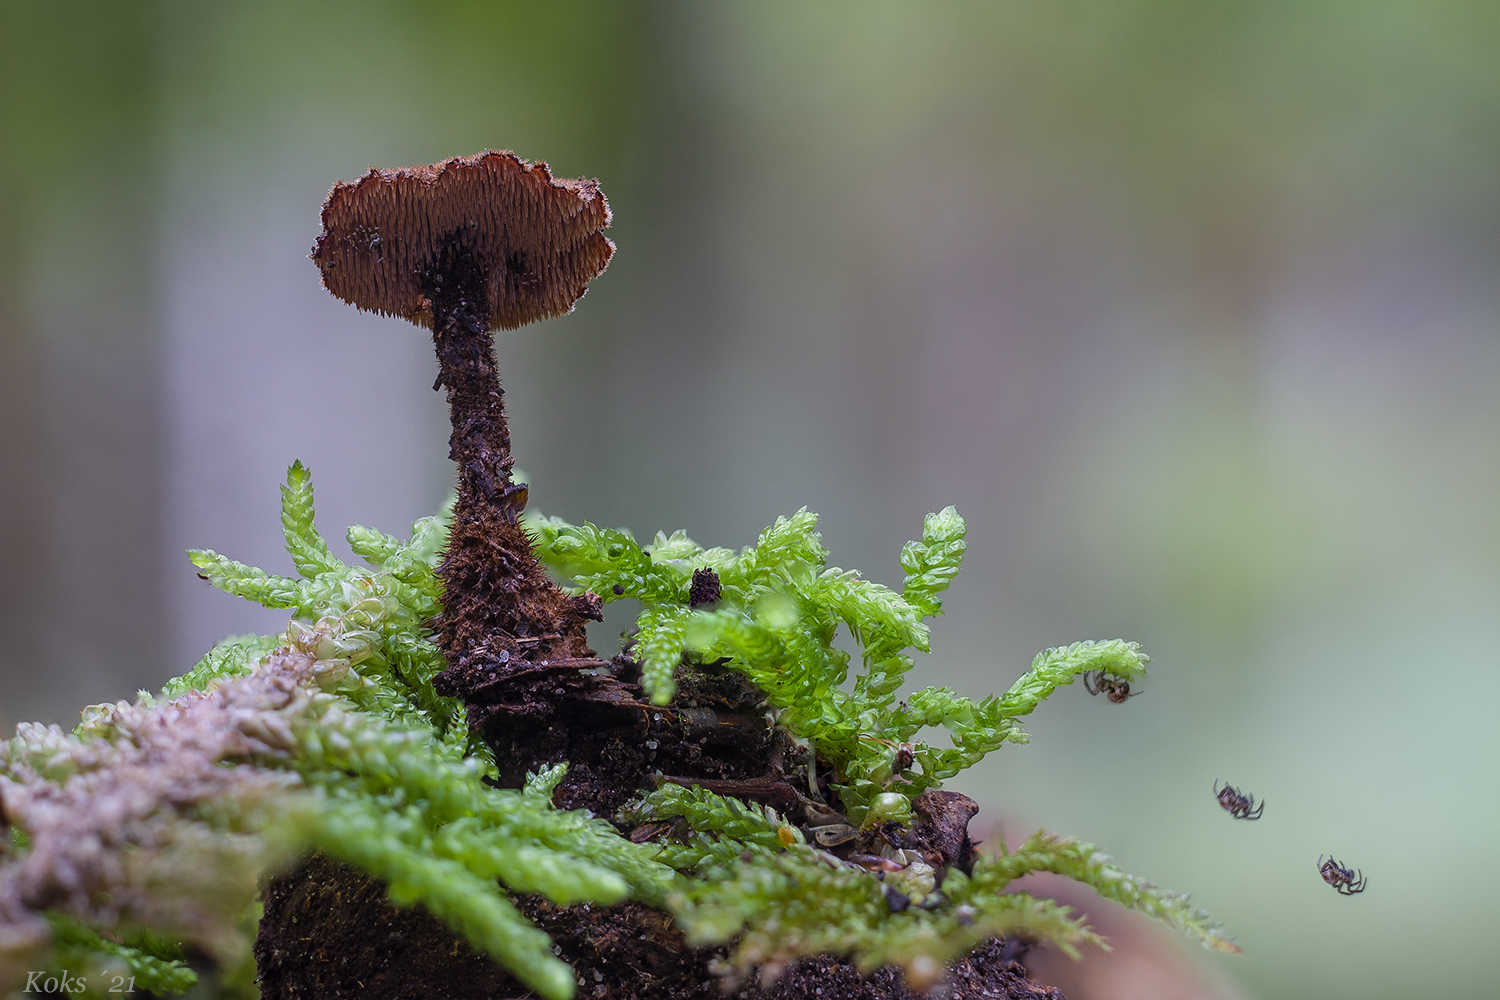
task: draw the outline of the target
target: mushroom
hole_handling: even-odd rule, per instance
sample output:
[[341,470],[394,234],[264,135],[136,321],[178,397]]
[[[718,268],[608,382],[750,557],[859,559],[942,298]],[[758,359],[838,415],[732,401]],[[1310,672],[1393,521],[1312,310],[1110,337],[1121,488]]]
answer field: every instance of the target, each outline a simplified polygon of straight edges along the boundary
[[[450,456],[458,465],[457,499],[445,557],[439,571],[445,591],[437,639],[451,666],[436,682],[443,694],[466,695],[510,679],[529,678],[533,688],[543,675],[581,674],[580,667],[599,665],[586,643],[585,622],[602,618],[599,597],[569,598],[551,581],[534,556],[519,517],[527,501],[527,486],[512,482],[510,442],[491,331],[568,313],[608,262],[615,247],[602,233],[612,216],[596,180],[554,179],[545,163],[529,163],[508,152],[488,151],[427,166],[370,171],[356,182],[335,184],[322,209],[323,230],[311,253],[331,294],[361,309],[401,317],[432,330],[440,371],[434,388],[446,387],[452,425]],[[506,700],[535,707],[537,695],[513,692]]]

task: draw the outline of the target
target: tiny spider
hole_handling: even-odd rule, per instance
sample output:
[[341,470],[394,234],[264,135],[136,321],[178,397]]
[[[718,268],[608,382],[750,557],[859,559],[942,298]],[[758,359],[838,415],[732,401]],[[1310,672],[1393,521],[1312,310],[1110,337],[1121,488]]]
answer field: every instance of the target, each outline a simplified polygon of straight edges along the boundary
[[915,760],[915,747],[912,743],[906,742],[897,743],[891,740],[861,734],[858,739],[874,743],[878,743],[894,749],[892,768],[893,773],[898,776],[904,771],[910,768]]
[[1220,791],[1216,778],[1214,786],[1215,795],[1220,805],[1236,819],[1258,820],[1263,813],[1264,801],[1257,806],[1253,795],[1248,793],[1242,794],[1233,786],[1228,784]]
[[1138,691],[1131,693],[1129,682],[1108,677],[1102,670],[1091,670],[1084,673],[1084,685],[1091,695],[1105,694],[1111,703],[1120,703],[1143,692]]
[[1318,869],[1323,880],[1333,887],[1342,895],[1351,895],[1364,891],[1367,881],[1360,871],[1342,866],[1330,855],[1326,863],[1320,854]]

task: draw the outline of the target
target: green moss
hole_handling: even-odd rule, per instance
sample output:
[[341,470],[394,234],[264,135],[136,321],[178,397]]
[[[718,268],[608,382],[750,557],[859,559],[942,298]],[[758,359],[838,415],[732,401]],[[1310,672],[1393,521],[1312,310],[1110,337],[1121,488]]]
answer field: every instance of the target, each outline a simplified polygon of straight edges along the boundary
[[[468,732],[461,703],[435,695],[431,680],[445,665],[424,625],[440,608],[436,568],[446,531],[445,516],[422,519],[406,540],[358,526],[347,537],[363,568],[340,561],[315,529],[311,476],[298,462],[283,487],[282,526],[298,577],[277,576],[202,549],[190,554],[204,576],[221,589],[294,614],[284,635],[227,639],[136,711],[156,711],[160,702],[250,678],[274,656],[312,658],[305,690],[284,707],[240,725],[261,749],[235,765],[284,775],[279,796],[201,803],[183,821],[262,838],[271,857],[312,847],[384,880],[397,905],[423,905],[549,1000],[572,996],[574,976],[508,898],[510,892],[539,893],[556,903],[637,901],[669,909],[695,945],[736,941],[726,972],[818,953],[845,954],[863,969],[898,963],[914,983],[930,982],[943,965],[992,935],[1020,932],[1070,949],[1098,940],[1062,906],[1005,888],[1029,871],[1055,871],[1180,928],[1212,948],[1234,949],[1201,910],[1113,867],[1092,846],[1039,834],[1013,853],[980,859],[969,876],[950,870],[940,889],[916,864],[885,882],[820,850],[772,810],[705,791],[664,784],[629,807],[623,821],[676,820],[681,835],[638,846],[603,818],[553,808],[549,797],[564,768],[534,774],[523,789],[497,789],[482,779],[493,770],[487,748]],[[741,551],[701,547],[679,531],[639,546],[628,532],[540,517],[528,520],[538,554],[574,591],[642,601],[635,643],[647,694],[659,705],[671,698],[682,662],[722,662],[765,690],[777,724],[812,745],[821,764],[833,769],[840,805],[855,825],[910,819],[913,800],[1001,747],[1027,739],[1016,723],[1057,688],[1090,669],[1130,682],[1143,676],[1146,658],[1132,642],[1087,642],[1044,652],[1008,692],[975,700],[944,688],[922,688],[898,697],[917,654],[929,649],[928,619],[942,613],[939,596],[960,570],[965,524],[952,507],[926,517],[921,538],[902,546],[900,592],[828,565],[814,515],[804,510],[777,520]],[[54,953],[126,963],[153,991],[181,990],[193,975],[171,953],[103,938],[87,922],[54,914]],[[8,750],[8,775],[24,764],[45,780],[66,780],[91,742],[118,739],[114,706],[94,706],[71,738],[35,727]],[[703,568],[718,574],[721,596],[711,608],[689,606],[691,576]],[[853,636],[860,655],[850,686],[851,657],[832,644],[840,624]],[[892,908],[887,894],[897,885],[916,905]],[[947,746],[927,741],[939,729]]]

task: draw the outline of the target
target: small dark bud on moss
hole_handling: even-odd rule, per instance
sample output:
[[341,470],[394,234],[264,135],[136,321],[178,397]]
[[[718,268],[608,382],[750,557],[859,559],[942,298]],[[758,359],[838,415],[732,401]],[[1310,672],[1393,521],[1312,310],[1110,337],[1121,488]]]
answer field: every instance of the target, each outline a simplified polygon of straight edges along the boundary
[[689,605],[693,608],[716,605],[721,596],[721,586],[718,574],[711,569],[703,568],[694,571],[690,587]]

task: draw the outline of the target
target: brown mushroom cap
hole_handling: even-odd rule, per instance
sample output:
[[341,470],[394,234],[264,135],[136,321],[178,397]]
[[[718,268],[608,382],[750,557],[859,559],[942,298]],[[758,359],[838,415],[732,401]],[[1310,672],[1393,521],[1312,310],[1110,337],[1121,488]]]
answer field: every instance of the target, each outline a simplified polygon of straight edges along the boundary
[[611,258],[615,245],[600,232],[612,221],[607,201],[595,180],[554,179],[545,163],[530,164],[509,152],[487,151],[426,166],[370,171],[356,183],[336,182],[322,209],[323,230],[310,256],[319,265],[325,287],[335,296],[364,310],[402,317],[421,325],[432,326],[432,303],[424,292],[424,275],[443,248],[457,242],[477,259],[487,279],[492,327],[511,328],[569,312]]

